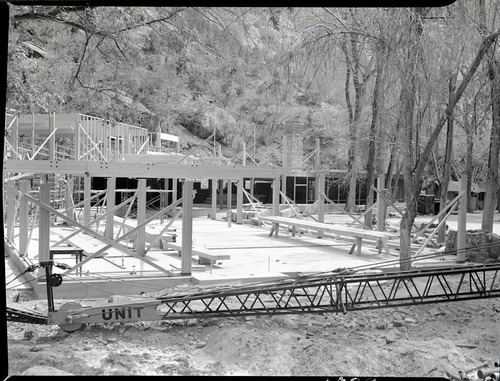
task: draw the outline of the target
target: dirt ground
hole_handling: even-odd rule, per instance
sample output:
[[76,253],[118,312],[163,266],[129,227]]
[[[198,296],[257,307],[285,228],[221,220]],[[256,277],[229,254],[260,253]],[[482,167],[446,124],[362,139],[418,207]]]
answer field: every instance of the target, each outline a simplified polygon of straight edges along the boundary
[[[500,305],[497,299],[478,300],[354,312],[343,314],[308,314],[256,317],[193,319],[120,324],[94,324],[74,333],[66,333],[57,326],[35,325],[7,322],[9,375],[30,374],[114,375],[200,375],[277,376],[446,377],[446,371],[458,377],[458,371],[472,368],[486,361],[492,366],[499,359]],[[8,301],[8,305],[46,311],[46,302],[37,300],[26,300],[13,303]],[[56,301],[56,306],[64,301]]]

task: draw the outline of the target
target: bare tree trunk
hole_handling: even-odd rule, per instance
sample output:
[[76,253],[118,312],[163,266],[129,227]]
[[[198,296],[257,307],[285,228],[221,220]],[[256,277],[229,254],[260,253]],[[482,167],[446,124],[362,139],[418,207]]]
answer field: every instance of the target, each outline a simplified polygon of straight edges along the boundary
[[496,200],[496,195],[498,183],[498,176],[500,144],[500,64],[492,51],[489,64],[489,73],[491,93],[492,115],[492,125],[490,139],[489,157],[486,184],[486,189],[482,222],[482,229],[492,233]]
[[[444,168],[443,175],[440,188],[440,211],[443,211],[445,209],[447,201],[447,195],[450,177],[450,167],[452,155],[453,137],[453,112],[451,112],[448,121],[446,141],[445,155],[444,162]],[[446,239],[446,225],[442,224],[438,232],[438,242],[444,243]],[[449,88],[449,96],[451,97],[453,90],[452,80],[450,77]],[[440,224],[444,219],[444,215],[441,215],[439,219]]]
[[[360,126],[361,112],[365,89],[365,79],[360,71],[360,62],[358,41],[359,37],[354,34],[349,37],[349,46],[344,40],[341,45],[345,55],[347,69],[345,87],[345,94],[349,115],[349,138],[348,161],[347,165],[348,169],[349,186],[345,209],[348,211],[352,211],[355,205],[356,197],[356,193],[359,165],[358,142],[358,138]],[[350,98],[350,83],[351,79],[354,87],[354,106]]]
[[466,164],[467,186],[467,212],[470,213],[474,212],[472,205],[472,197],[471,193],[472,187],[472,179],[473,167],[472,163],[473,151],[474,142],[473,141],[473,136],[467,132],[466,143],[467,141],[466,152]]
[[[379,96],[383,65],[381,58],[381,53],[376,62],[376,75],[373,93],[372,108],[372,120],[370,128],[369,155],[368,153],[366,185],[367,194],[366,209],[372,206],[374,201],[374,192],[371,187],[374,183],[375,175],[375,164],[378,163],[377,157],[378,157],[377,153],[376,140],[378,136],[379,122],[379,104],[378,100]],[[365,226],[372,226],[372,213],[371,210],[365,214]]]

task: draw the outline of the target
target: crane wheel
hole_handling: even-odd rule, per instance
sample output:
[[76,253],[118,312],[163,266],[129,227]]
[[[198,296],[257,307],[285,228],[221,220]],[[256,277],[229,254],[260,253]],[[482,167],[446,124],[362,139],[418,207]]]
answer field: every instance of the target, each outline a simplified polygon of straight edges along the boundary
[[[79,323],[65,323],[63,324],[59,324],[59,327],[64,331],[69,333],[78,331],[85,327],[85,324]],[[83,307],[78,303],[74,302],[68,302],[60,306],[59,311],[66,311],[78,309]]]

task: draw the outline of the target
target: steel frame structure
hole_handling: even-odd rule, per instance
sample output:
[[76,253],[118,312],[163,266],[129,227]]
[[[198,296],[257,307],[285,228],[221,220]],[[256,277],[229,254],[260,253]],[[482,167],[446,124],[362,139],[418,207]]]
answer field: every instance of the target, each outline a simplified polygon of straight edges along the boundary
[[55,324],[67,331],[74,331],[87,324],[117,322],[147,321],[201,318],[219,318],[257,315],[266,316],[313,313],[344,313],[365,310],[387,308],[488,298],[500,297],[500,280],[498,276],[500,264],[471,266],[448,269],[428,269],[403,272],[355,273],[348,269],[338,269],[327,274],[299,277],[292,279],[235,287],[219,287],[192,293],[175,294],[126,303],[108,303],[103,305],[83,307],[75,303],[64,305],[56,312],[53,307],[52,292],[48,289],[60,284],[61,278],[51,272],[51,263],[45,262],[49,302],[49,309],[47,317],[36,313],[12,309],[7,309],[7,320],[35,324]]

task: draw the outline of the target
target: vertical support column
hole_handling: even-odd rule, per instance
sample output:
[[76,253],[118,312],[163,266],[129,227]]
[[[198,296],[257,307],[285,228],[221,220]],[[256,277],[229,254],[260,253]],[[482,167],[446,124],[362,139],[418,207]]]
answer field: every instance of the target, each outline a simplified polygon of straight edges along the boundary
[[[137,225],[143,223],[146,219],[146,179],[139,179],[138,182],[137,210]],[[137,231],[136,245],[137,253],[141,256],[145,256],[145,225]]]
[[462,174],[459,182],[460,186],[460,192],[464,192],[462,196],[459,201],[458,215],[457,234],[457,263],[464,263],[465,261],[466,234],[466,224],[467,202],[467,178],[465,174]]
[[320,138],[316,138],[315,141],[315,162],[314,167],[316,171],[318,171],[320,166]]
[[[385,220],[386,204],[385,200],[381,197],[381,193],[385,187],[385,174],[379,174],[377,181],[377,190],[378,188],[377,197],[377,231],[385,231]],[[378,243],[378,253],[381,253],[383,249],[383,244],[380,240]]]
[[223,180],[219,180],[219,202],[220,208],[222,211],[224,206],[223,199]]
[[108,129],[103,125],[99,122],[97,122],[99,130],[100,130],[102,138],[102,152],[105,158],[108,159],[109,159],[108,150]]
[[[50,138],[48,143],[49,147],[49,160],[54,162],[55,158],[55,134],[53,134]],[[49,134],[51,134],[55,129],[55,112],[51,113],[49,111]]]
[[75,120],[75,127],[74,132],[75,130],[75,136],[74,143],[75,141],[74,154],[74,160],[79,160],[80,158],[80,143],[81,127],[79,121],[78,115],[77,113]]
[[217,202],[217,192],[218,180],[216,179],[212,179],[211,181],[212,189],[212,193],[211,212],[211,218],[212,220],[216,220]]
[[[39,249],[38,247],[39,254],[38,258],[39,262],[48,261],[50,260],[50,212],[41,206],[39,209],[39,226],[38,231]],[[39,199],[41,203],[46,205],[50,205],[50,184],[45,182],[40,184],[39,191]],[[39,268],[38,276],[44,276],[44,268]]]
[[238,224],[242,224],[243,215],[242,210],[243,212],[243,184],[244,180],[245,179],[241,178],[237,180],[237,214],[236,223]]
[[229,179],[227,181],[227,206],[228,212],[232,207],[232,181],[233,180]]
[[280,178],[276,177],[273,181],[272,185],[273,189],[272,190],[272,212],[274,216],[279,216],[279,200],[280,192],[279,194],[280,188]]
[[238,180],[236,191],[236,223],[239,224],[243,223],[243,188],[245,179],[243,177],[239,179]]
[[75,215],[74,210],[72,209],[68,209],[74,206],[73,193],[73,186],[74,184],[72,175],[68,175],[66,181],[67,181],[66,186],[65,198],[66,210],[67,208],[66,214],[68,218],[74,219]]
[[182,247],[181,270],[181,275],[191,275],[192,246],[193,206],[193,181],[189,180],[184,180],[182,191],[183,193],[182,208]]
[[232,218],[232,214],[231,210],[232,206],[232,181],[233,180],[229,179],[227,181],[227,218],[228,226],[231,226]]
[[15,121],[13,125],[12,132],[12,144],[14,151],[10,158],[11,159],[17,160],[20,153],[19,150],[19,141],[18,134],[19,136],[18,129],[18,116],[15,116]]
[[[279,206],[280,206],[279,202],[280,192],[279,194],[280,186],[280,178],[276,177],[273,181],[272,185],[273,189],[272,190],[272,215],[275,216],[279,216]],[[274,231],[275,237],[278,237],[279,224],[274,223],[273,225],[274,227]]]
[[[14,230],[16,210],[16,198],[15,194],[11,192],[7,192],[7,222],[6,220],[7,228],[7,233],[6,238],[8,242],[13,242],[14,238]],[[15,189],[15,180],[8,180],[7,185]]]
[[19,253],[21,257],[27,254],[28,243],[29,237],[28,231],[29,209],[29,203],[26,197],[24,197],[24,194],[28,194],[30,190],[30,181],[24,180],[20,182],[20,190],[22,194],[20,198],[19,207]]
[[[251,178],[250,181],[250,195],[253,196],[254,196],[255,180],[255,178]],[[252,201],[253,203],[253,200]]]
[[318,222],[324,223],[324,201],[323,194],[325,191],[325,174],[319,174],[317,177],[317,181],[316,190],[318,197]]
[[[115,206],[115,199],[116,179],[115,177],[111,177],[107,179],[107,186],[106,195],[107,193],[106,212],[107,212]],[[114,213],[110,213],[106,219],[105,236],[110,239],[114,239]]]
[[87,172],[84,176],[84,196],[83,194],[84,200],[84,223],[86,226],[89,222],[90,224],[91,208],[91,199],[90,201],[91,193],[91,178],[89,173]]
[[243,148],[242,165],[245,166],[246,166],[247,153],[246,150],[246,144],[247,143],[243,142]]
[[31,157],[34,158],[34,155],[36,151],[35,142],[35,115],[33,111],[32,114],[32,148]]
[[287,203],[286,198],[286,176],[283,176],[283,180],[281,185],[281,189],[283,196],[281,198],[281,202],[283,203]]
[[172,197],[172,203],[176,202],[177,201],[178,185],[178,180],[177,178],[173,178],[172,181],[172,192],[173,190]]
[[[168,205],[169,205],[169,180],[168,178],[164,178],[164,187],[163,187],[165,192],[161,193],[160,200],[160,208],[163,209]],[[164,216],[164,214],[163,213],[160,217],[160,223],[163,224]]]

